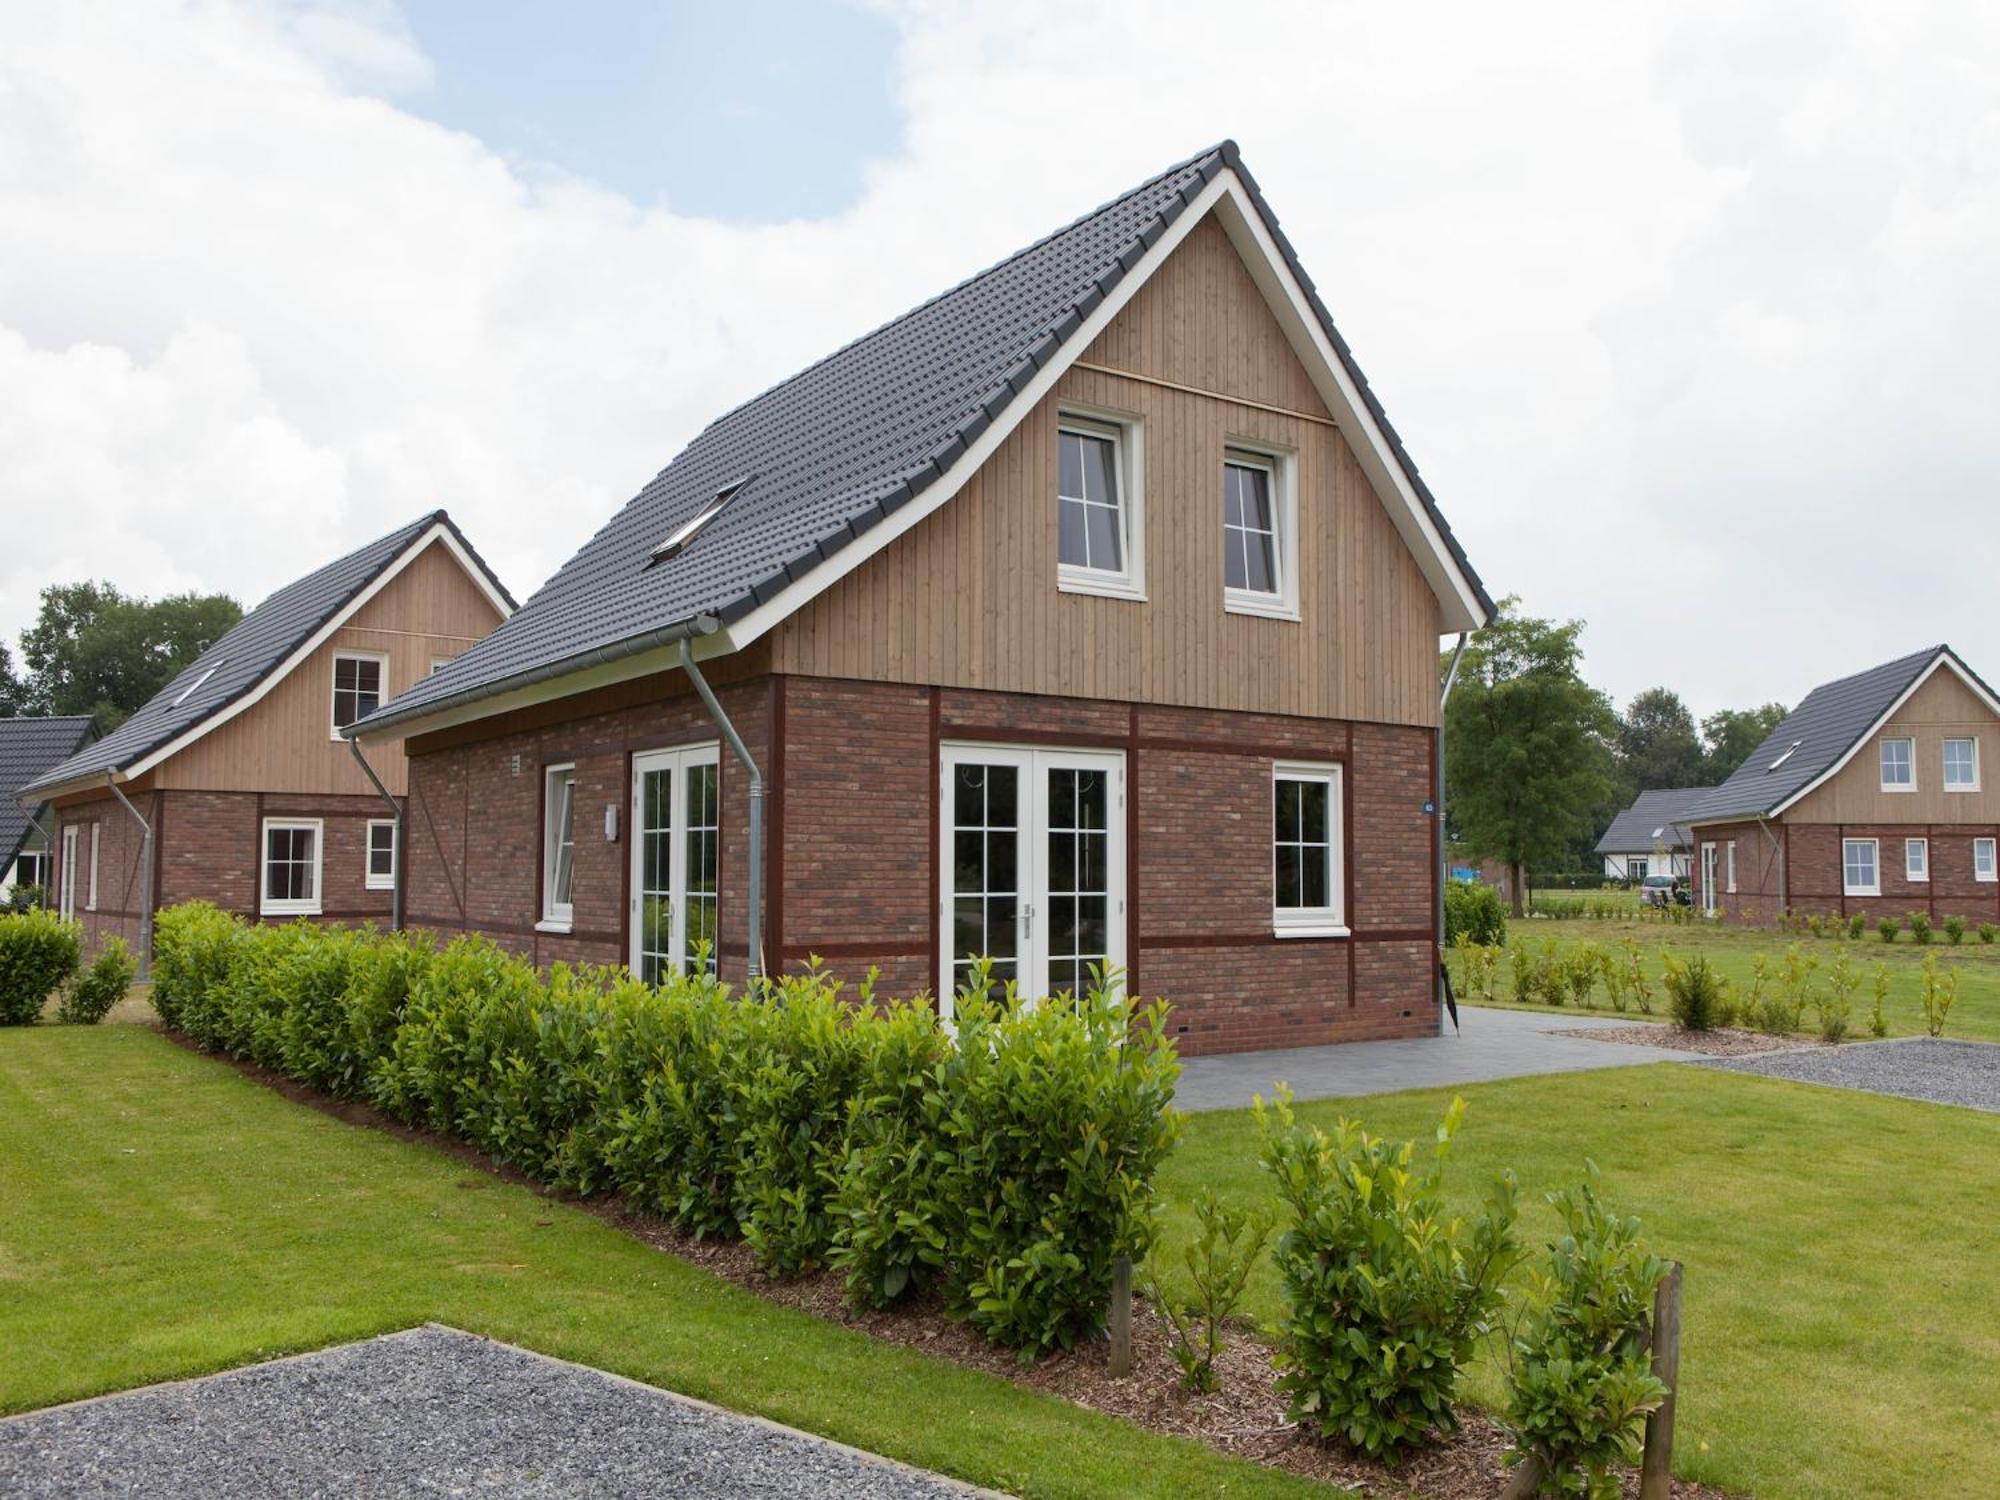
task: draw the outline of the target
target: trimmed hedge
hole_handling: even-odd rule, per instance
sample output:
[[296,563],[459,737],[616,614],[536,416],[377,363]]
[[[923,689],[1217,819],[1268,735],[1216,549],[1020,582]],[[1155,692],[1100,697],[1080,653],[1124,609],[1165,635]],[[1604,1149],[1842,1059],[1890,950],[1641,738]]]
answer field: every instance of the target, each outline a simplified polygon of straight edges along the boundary
[[36,909],[18,913],[0,914],[0,1025],[31,1025],[38,1021],[49,997],[74,976],[81,962],[81,927],[46,910]]
[[1469,943],[1490,946],[1504,945],[1506,938],[1506,910],[1497,888],[1479,883],[1453,879],[1446,881],[1444,889],[1445,941],[1448,946],[1456,946],[1462,936]]
[[838,1267],[855,1302],[879,1307],[927,1288],[995,1341],[1031,1354],[1074,1344],[1101,1331],[1116,1256],[1144,1257],[1156,1230],[1155,1172],[1178,1134],[1170,1100],[1179,1069],[1160,1004],[1138,1009],[1110,983],[1082,999],[1027,1007],[978,986],[958,998],[955,1044],[926,1003],[876,1002],[869,979],[851,1004],[836,981],[814,968],[738,995],[704,975],[649,988],[621,969],[556,966],[545,977],[484,939],[464,936],[438,948],[428,938],[313,926],[251,927],[201,902],[159,914],[153,1000],[164,1021],[202,1046],[254,1061],[340,1097],[366,1099],[399,1119],[460,1137],[540,1180],[585,1194],[616,1192],[696,1235],[742,1236],[771,1275]]

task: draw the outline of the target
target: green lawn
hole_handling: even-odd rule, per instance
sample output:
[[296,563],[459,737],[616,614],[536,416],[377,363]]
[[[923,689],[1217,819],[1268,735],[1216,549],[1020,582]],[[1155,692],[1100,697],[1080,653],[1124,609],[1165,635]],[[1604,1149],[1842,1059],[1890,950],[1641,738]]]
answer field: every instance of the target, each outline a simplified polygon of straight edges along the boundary
[[0,1031],[0,1412],[15,1411],[341,1342],[434,1320],[618,1372],[1001,1489],[1036,1496],[1199,1494],[1300,1496],[1327,1491],[780,1308],[565,1207],[431,1150],[300,1107],[143,1027]]
[[[1698,923],[1684,925],[1639,918],[1628,920],[1509,920],[1508,945],[1535,948],[1552,941],[1564,952],[1586,942],[1617,949],[1627,937],[1639,943],[1655,986],[1655,1015],[1664,1016],[1668,1005],[1660,980],[1663,950],[1682,956],[1703,952],[1730,981],[1739,999],[1749,990],[1753,955],[1766,954],[1772,974],[1777,975],[1788,944],[1821,961],[1813,982],[1821,986],[1836,955],[1844,949],[1863,979],[1854,1001],[1853,1035],[1865,1035],[1874,964],[1879,960],[1889,967],[1892,989],[1885,1011],[1891,1036],[1923,1034],[1925,1028],[1920,1003],[1920,964],[1927,955],[1960,970],[1960,991],[1944,1032],[1950,1037],[2000,1042],[2000,943],[1984,944],[1970,931],[1961,945],[1949,945],[1940,927],[1931,945],[1918,946],[1905,930],[1893,944],[1883,944],[1872,929],[1859,941],[1785,934],[1780,931]],[[1496,980],[1495,1004],[1512,1007],[1510,968],[1504,956]],[[1461,1003],[1472,1000],[1460,980],[1462,966],[1454,956],[1453,972]],[[1596,1007],[1610,1015],[1601,984],[1595,996]]]
[[[1542,1195],[1578,1178],[1586,1156],[1600,1164],[1615,1206],[1643,1218],[1651,1245],[1686,1265],[1684,1375],[1676,1471],[1765,1497],[2000,1495],[2000,1116],[1663,1064],[1467,1087],[1468,1117],[1453,1150],[1453,1193],[1469,1207],[1494,1172],[1510,1165],[1521,1179],[1525,1237],[1539,1245],[1555,1225]],[[1245,1204],[1267,1200],[1247,1111],[1195,1115],[1165,1178],[1176,1233],[1187,1232],[1191,1197],[1204,1185]],[[1301,1116],[1329,1124],[1343,1112],[1378,1134],[1427,1138],[1449,1101],[1449,1090],[1300,1105]],[[1268,1260],[1250,1287],[1250,1312],[1268,1322],[1280,1314],[1279,1290]],[[1490,1368],[1473,1381],[1472,1394],[1490,1401],[1497,1389]]]

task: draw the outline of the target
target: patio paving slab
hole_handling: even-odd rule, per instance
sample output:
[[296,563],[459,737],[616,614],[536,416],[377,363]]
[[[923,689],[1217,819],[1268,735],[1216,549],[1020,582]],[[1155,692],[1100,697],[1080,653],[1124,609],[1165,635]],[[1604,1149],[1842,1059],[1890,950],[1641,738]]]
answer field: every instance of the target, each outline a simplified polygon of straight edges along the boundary
[[12,1497],[458,1496],[471,1494],[535,1497],[785,1497],[790,1500],[861,1496],[890,1500],[962,1500],[981,1491],[761,1419],[739,1415],[659,1389],[440,1326],[429,1326],[301,1356],[48,1409],[0,1421],[0,1493]]
[[1573,1016],[1461,1005],[1461,1032],[1415,1039],[1349,1043],[1185,1059],[1175,1103],[1187,1112],[1248,1107],[1254,1094],[1270,1099],[1280,1080],[1301,1100],[1356,1096],[1490,1081],[1512,1077],[1692,1060],[1687,1052],[1670,1048],[1566,1036],[1566,1031],[1648,1027],[1649,1022],[1618,1022],[1602,1012]]

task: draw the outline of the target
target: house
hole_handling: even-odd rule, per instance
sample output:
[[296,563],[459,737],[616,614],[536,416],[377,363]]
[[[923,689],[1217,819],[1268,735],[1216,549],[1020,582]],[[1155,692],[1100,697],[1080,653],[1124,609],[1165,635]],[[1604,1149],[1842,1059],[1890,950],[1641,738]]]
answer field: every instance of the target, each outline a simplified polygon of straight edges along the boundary
[[1607,879],[1639,882],[1651,875],[1687,876],[1690,872],[1690,847],[1681,821],[1687,809],[1709,794],[1710,787],[1654,789],[1641,792],[1633,804],[1617,815],[1596,846]]
[[88,740],[93,726],[90,715],[71,716],[0,717],[0,909],[6,909],[16,888],[30,886],[48,890],[51,871],[50,822],[45,804],[24,805],[16,800],[15,793],[73,754]]
[[624,963],[646,979],[704,964],[733,980],[818,959],[848,977],[879,969],[882,994],[936,993],[946,1019],[977,956],[1032,996],[1076,988],[1097,964],[1122,967],[1135,991],[1171,997],[1188,1052],[1436,1032],[1438,637],[1485,624],[1493,607],[1236,152],[1228,143],[1178,165],[715,419],[493,636],[351,729],[371,753],[400,740],[410,761],[409,923],[487,933],[537,962]]
[[1923,910],[1937,917],[2000,920],[2000,878],[1996,878],[1996,838],[2000,838],[2000,788],[1984,785],[1983,763],[2000,748],[2000,700],[1950,647],[1941,645],[1818,687],[1788,716],[1736,773],[1685,812],[1696,849],[1695,898],[1701,911],[1738,921],[1771,921],[1787,911],[1874,918]]
[[512,612],[513,600],[444,512],[436,511],[286,586],[256,607],[115,730],[35,777],[20,795],[52,803],[56,905],[83,923],[89,944],[115,933],[145,952],[156,908],[199,897],[253,919],[390,920],[399,861],[398,818],[407,772],[399,754],[377,757],[378,787],[341,737],[342,729],[470,648]]

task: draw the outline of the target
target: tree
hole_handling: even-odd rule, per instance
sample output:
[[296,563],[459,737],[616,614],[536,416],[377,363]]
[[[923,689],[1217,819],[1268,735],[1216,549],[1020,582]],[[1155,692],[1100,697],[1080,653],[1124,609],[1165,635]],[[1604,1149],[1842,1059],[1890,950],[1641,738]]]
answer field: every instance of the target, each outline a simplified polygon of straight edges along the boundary
[[1704,718],[1701,726],[1706,745],[1704,756],[1705,781],[1719,785],[1744,764],[1750,756],[1787,716],[1788,710],[1782,703],[1771,702],[1754,709],[1742,710],[1721,710]]
[[0,716],[12,716],[28,712],[30,707],[26,684],[16,676],[11,655],[5,643],[0,641]]
[[184,594],[153,601],[126,596],[109,583],[88,581],[44,588],[37,620],[20,638],[32,711],[61,714],[92,714],[99,732],[109,732],[164,687],[169,680],[241,618],[241,607],[227,596]]
[[1578,669],[1580,620],[1561,623],[1519,615],[1517,599],[1503,601],[1498,618],[1468,644],[1457,684],[1447,706],[1447,807],[1457,835],[1478,855],[1503,859],[1512,873],[1514,915],[1520,916],[1527,866],[1557,855],[1571,838],[1587,830],[1592,814],[1613,790],[1611,742],[1617,723],[1607,697],[1584,681]]
[[1654,789],[1702,785],[1705,768],[1702,746],[1692,714],[1677,694],[1663,686],[1644,691],[1634,698],[1618,725],[1616,744],[1624,792],[1631,794]]

